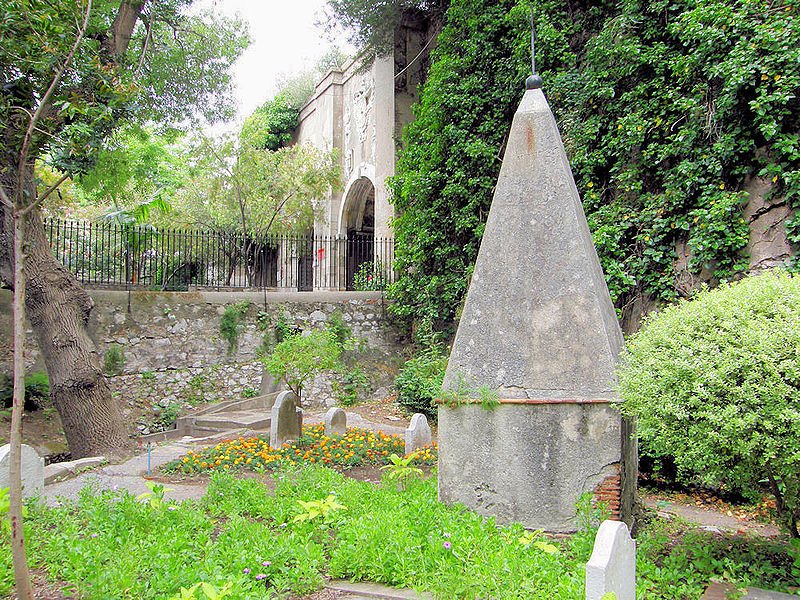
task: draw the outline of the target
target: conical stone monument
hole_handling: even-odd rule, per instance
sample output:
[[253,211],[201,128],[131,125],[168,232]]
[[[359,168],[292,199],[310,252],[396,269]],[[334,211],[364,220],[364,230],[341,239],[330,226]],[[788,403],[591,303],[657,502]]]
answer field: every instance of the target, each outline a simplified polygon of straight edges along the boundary
[[[443,390],[459,390],[455,406],[439,405],[439,497],[444,502],[459,502],[481,513],[496,516],[500,522],[520,521],[527,527],[556,532],[576,530],[576,502],[586,491],[607,502],[615,515],[625,516],[631,502],[635,477],[635,449],[628,447],[629,434],[615,405],[615,362],[624,343],[556,123],[541,88],[527,90],[514,120],[482,242],[444,380]],[[492,411],[482,407],[475,399],[483,385],[496,392],[501,403]]]

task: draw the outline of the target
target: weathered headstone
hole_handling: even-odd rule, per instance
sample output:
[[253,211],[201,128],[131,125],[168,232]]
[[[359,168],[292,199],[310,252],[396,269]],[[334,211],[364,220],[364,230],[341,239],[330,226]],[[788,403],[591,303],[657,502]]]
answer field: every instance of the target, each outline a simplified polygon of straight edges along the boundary
[[596,536],[592,554],[586,565],[586,600],[601,600],[604,595],[611,592],[615,594],[616,600],[635,600],[636,592],[636,555],[635,542],[631,537],[627,525],[621,522],[611,521],[604,521],[600,526]]
[[[30,497],[36,495],[42,491],[44,486],[44,459],[40,457],[34,448],[25,444],[21,444],[21,475],[23,490],[23,497]],[[0,448],[0,488],[9,488],[10,445],[6,444]]]
[[412,417],[409,427],[405,431],[405,456],[423,447],[430,444],[432,439],[431,434],[431,430],[425,415],[420,413],[416,413]]
[[262,368],[262,375],[260,387],[260,395],[264,396],[281,390],[281,384],[280,380],[276,380],[272,374],[264,368]]
[[[613,511],[624,505],[636,460],[625,462],[623,422],[615,406],[615,365],[623,340],[556,123],[541,89],[528,89],[514,118],[500,175],[444,380],[444,390],[470,390],[467,402],[439,409],[439,493],[441,501],[461,503],[481,513],[495,516],[502,522],[519,521],[530,528],[564,532],[576,530],[576,502],[583,492],[605,492]],[[493,410],[485,410],[476,399],[483,385],[496,392],[501,403]]]
[[347,424],[347,417],[345,411],[337,407],[331,407],[326,413],[324,421],[324,433],[326,436],[337,435],[341,436],[346,434]]
[[279,448],[285,443],[299,439],[302,429],[303,412],[297,405],[297,399],[294,393],[290,391],[284,391],[279,394],[272,408],[270,430],[270,446],[275,449]]

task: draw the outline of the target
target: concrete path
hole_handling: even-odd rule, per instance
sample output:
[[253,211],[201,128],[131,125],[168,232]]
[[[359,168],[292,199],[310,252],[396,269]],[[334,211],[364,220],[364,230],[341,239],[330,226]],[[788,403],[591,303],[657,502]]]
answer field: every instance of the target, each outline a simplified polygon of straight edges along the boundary
[[735,533],[744,532],[770,538],[781,536],[781,531],[777,526],[758,522],[752,519],[743,521],[715,510],[662,500],[658,500],[651,498],[643,498],[645,505],[655,510],[662,516],[674,515],[686,521],[700,526],[710,531],[718,530],[725,533]]
[[[59,498],[77,499],[80,490],[87,485],[92,484],[97,485],[99,489],[126,489],[136,495],[148,492],[145,477],[148,465],[147,452],[121,463],[108,465],[80,474],[73,478],[46,485],[44,489],[44,496],[51,505]],[[160,466],[183,455],[188,451],[199,447],[199,440],[186,439],[151,448],[150,465],[152,474]],[[168,498],[180,501],[187,499],[197,499],[205,494],[207,484],[176,484],[170,483],[167,487],[172,489],[164,495]]]
[[[732,597],[740,597],[732,595],[738,591],[736,587],[729,584],[713,583],[705,592],[700,600],[726,600]],[[754,588],[747,588],[743,595],[741,596],[742,600],[784,600],[797,599],[798,596],[775,592]]]

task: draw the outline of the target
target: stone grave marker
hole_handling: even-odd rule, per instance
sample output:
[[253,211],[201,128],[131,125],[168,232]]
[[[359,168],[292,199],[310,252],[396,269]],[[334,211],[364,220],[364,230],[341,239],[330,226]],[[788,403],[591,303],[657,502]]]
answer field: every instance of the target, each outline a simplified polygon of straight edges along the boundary
[[635,542],[631,537],[627,525],[621,522],[607,520],[601,524],[596,537],[592,554],[586,565],[586,600],[601,600],[604,594],[611,592],[615,594],[617,600],[635,600],[636,594],[636,557]]
[[284,391],[279,394],[272,408],[270,430],[270,446],[276,449],[281,447],[284,443],[296,440],[300,437],[302,428],[303,412],[297,405],[297,397],[292,391]]
[[337,435],[345,435],[347,427],[347,417],[345,411],[337,407],[332,407],[326,412],[324,422],[324,433],[326,436]]
[[431,430],[425,415],[420,413],[416,413],[412,417],[409,427],[405,431],[405,452],[406,456],[411,453],[431,443]]
[[[44,486],[44,459],[39,456],[35,449],[28,445],[22,443],[21,448],[21,474],[23,490],[23,497],[30,497],[36,495],[42,491]],[[6,444],[0,448],[0,488],[9,488],[10,445]]]

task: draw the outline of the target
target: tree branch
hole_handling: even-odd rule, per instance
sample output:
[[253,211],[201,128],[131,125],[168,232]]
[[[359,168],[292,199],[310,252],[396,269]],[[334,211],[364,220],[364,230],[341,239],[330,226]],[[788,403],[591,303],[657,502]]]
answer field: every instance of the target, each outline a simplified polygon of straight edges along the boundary
[[152,20],[148,18],[146,25],[146,33],[142,48],[141,55],[137,67],[135,71],[135,75],[138,75],[143,67],[152,33]]
[[92,7],[92,0],[87,0],[87,5],[82,26],[79,30],[77,37],[68,55],[55,75],[32,117],[28,128],[24,137],[19,156],[17,183],[15,194],[19,200],[22,195],[22,183],[25,177],[22,177],[30,148],[31,141],[36,125],[44,110],[49,106],[50,100],[61,80],[66,69],[72,60],[79,46],[88,27],[89,19]]
[[0,185],[0,203],[12,210],[14,210],[14,205],[8,197],[4,189]]
[[23,216],[28,214],[33,209],[38,206],[62,184],[69,176],[68,174],[64,174],[61,178],[45,191],[45,193],[38,197],[36,201],[30,204],[21,211],[21,213]]

